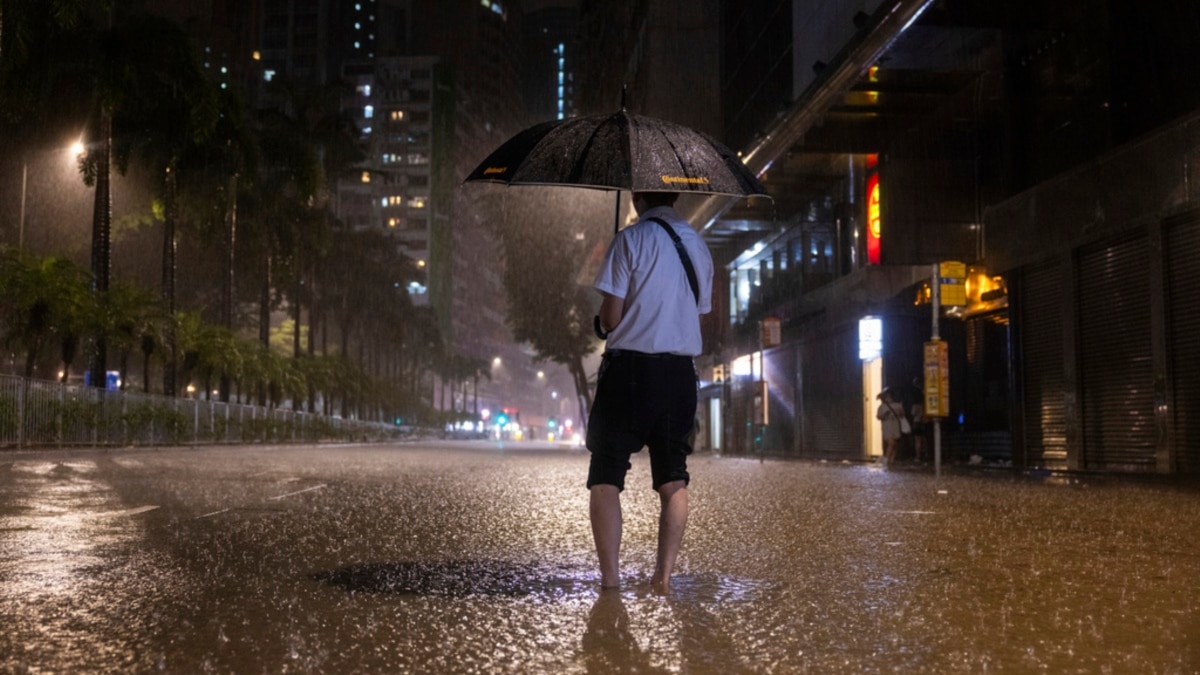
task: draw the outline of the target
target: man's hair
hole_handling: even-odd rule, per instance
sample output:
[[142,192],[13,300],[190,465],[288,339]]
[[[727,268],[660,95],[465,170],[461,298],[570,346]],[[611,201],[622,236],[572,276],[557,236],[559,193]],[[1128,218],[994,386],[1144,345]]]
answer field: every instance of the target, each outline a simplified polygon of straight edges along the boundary
[[632,195],[634,199],[640,199],[644,200],[648,207],[669,206],[673,206],[680,193],[672,192],[665,192],[645,191],[643,192],[636,192]]

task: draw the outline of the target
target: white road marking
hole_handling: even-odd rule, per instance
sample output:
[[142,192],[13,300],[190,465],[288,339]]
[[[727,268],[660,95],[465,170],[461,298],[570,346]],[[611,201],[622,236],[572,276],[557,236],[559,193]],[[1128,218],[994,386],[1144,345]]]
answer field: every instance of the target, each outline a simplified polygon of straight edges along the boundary
[[325,488],[327,484],[320,484],[315,486],[269,498],[269,501],[275,501],[300,494]]
[[111,517],[132,516],[161,508],[157,505],[146,505],[129,509],[119,511],[100,513],[95,514],[96,516],[103,517]]

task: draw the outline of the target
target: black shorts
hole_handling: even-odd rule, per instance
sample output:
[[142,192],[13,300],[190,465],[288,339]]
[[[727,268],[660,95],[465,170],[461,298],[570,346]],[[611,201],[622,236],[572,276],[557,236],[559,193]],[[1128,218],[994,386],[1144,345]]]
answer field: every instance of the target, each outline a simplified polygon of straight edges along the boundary
[[678,355],[651,355],[627,351],[611,351],[605,354],[599,371],[596,397],[589,417],[586,443],[591,455],[587,486],[610,484],[623,491],[625,476],[630,467],[630,456],[645,446],[650,450],[653,489],[677,480],[690,481],[685,459],[691,453],[694,434],[698,381],[692,358]]

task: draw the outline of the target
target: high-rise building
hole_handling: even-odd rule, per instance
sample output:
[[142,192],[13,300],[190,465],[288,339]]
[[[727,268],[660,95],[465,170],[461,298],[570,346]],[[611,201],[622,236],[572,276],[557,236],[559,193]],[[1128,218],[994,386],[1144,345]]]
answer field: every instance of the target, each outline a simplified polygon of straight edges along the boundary
[[578,52],[577,30],[579,13],[576,2],[545,3],[540,8],[527,10],[523,23],[522,91],[526,109],[532,121],[570,118],[575,114],[575,71]]
[[[387,231],[426,276],[409,288],[415,303],[433,308],[444,340],[451,351],[481,363],[502,363],[480,385],[479,406],[520,405],[521,384],[536,377],[527,352],[514,342],[504,320],[503,253],[487,222],[477,214],[475,194],[460,188],[462,179],[485,155],[529,121],[521,95],[522,19],[518,3],[466,0],[360,0],[347,6],[374,8],[348,23],[350,31],[370,20],[374,33],[362,28],[355,57],[343,60],[340,72],[354,86],[343,107],[355,118],[368,151],[367,159],[351,179],[341,182],[338,192],[339,216],[348,226]],[[457,408],[467,407],[456,391]],[[368,39],[374,51],[365,51]]]
[[146,10],[169,18],[177,22],[195,39],[200,50],[203,66],[220,88],[231,88],[247,95],[260,78],[261,68],[261,52],[260,29],[262,22],[263,3],[259,0],[146,0],[142,3]]

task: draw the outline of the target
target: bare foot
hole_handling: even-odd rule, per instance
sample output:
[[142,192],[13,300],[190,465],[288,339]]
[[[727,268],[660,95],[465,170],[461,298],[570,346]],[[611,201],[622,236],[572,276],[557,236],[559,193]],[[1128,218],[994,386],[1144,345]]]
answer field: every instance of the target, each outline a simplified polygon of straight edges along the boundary
[[670,579],[668,578],[661,580],[652,577],[650,584],[652,593],[658,595],[665,595],[669,594],[670,588]]

